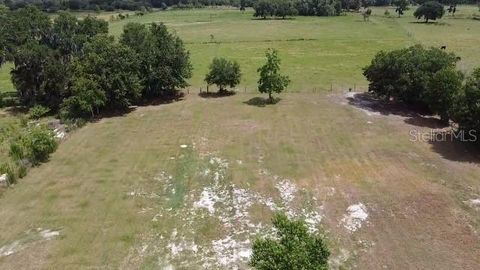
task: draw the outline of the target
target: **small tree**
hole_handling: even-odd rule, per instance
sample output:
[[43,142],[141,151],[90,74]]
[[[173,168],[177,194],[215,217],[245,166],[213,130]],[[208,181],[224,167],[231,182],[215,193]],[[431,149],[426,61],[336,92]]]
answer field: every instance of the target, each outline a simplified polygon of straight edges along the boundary
[[241,77],[241,73],[239,64],[235,61],[230,61],[224,58],[214,58],[209,68],[209,73],[206,75],[205,80],[209,85],[214,84],[218,86],[220,94],[226,92],[226,87],[228,86],[232,88],[239,84]]
[[250,263],[253,268],[260,270],[297,269],[312,269],[319,270],[328,269],[328,259],[330,253],[322,237],[309,233],[304,221],[290,220],[283,214],[276,214],[273,219],[273,224],[276,230],[276,239],[270,238],[254,240],[253,248],[253,252]]
[[396,7],[395,12],[398,13],[398,17],[399,17],[404,14],[404,11],[408,9],[409,1],[407,0],[394,0],[392,4]]
[[425,3],[415,10],[414,15],[417,19],[421,19],[422,17],[424,18],[426,23],[430,20],[434,20],[442,18],[445,12],[443,5],[435,1],[430,1]]
[[272,92],[280,93],[287,87],[290,82],[288,76],[280,75],[280,61],[277,50],[269,49],[266,53],[267,62],[261,67],[256,71],[260,73],[260,78],[258,82],[258,88],[260,93],[268,93],[270,102],[273,102]]

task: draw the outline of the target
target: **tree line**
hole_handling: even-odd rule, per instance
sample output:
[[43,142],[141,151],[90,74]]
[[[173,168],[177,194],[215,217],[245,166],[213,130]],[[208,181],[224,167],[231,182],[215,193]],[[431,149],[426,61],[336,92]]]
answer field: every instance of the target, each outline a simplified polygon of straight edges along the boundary
[[451,121],[457,125],[459,131],[463,131],[466,136],[474,135],[480,131],[480,68],[477,68],[468,76],[456,69],[456,63],[461,59],[454,54],[438,48],[426,48],[420,45],[388,52],[382,51],[375,56],[370,65],[364,69],[364,74],[369,82],[369,91],[388,101],[393,100],[402,102],[412,107],[427,109],[434,114],[438,114],[443,122],[447,123]]
[[12,80],[21,104],[28,107],[42,105],[65,117],[77,117],[94,116],[104,109],[117,110],[156,98],[172,94],[176,89],[187,85],[186,80],[191,77],[191,67],[189,53],[185,50],[182,40],[169,32],[164,24],[152,24],[148,26],[132,23],[126,25],[118,42],[112,36],[108,36],[108,22],[91,17],[87,17],[81,20],[72,15],[62,13],[52,21],[46,14],[34,7],[29,7],[11,11],[4,9],[0,10],[0,25],[9,30],[0,32],[0,64],[6,61],[12,61],[14,66],[11,72]]
[[[19,9],[31,5],[47,12],[56,12],[62,10],[104,10],[108,11],[121,10],[147,10],[153,8],[159,8],[163,9],[173,6],[181,8],[190,8],[208,6],[231,6],[238,7],[243,10],[246,7],[253,7],[265,0],[41,0],[0,0],[0,5],[5,5],[12,9]],[[292,0],[299,15],[314,16],[326,16],[321,14],[332,14],[342,9],[347,10],[358,10],[362,7],[375,6],[385,6],[394,5],[397,0]],[[440,3],[446,5],[469,4],[476,4],[477,0],[439,0]],[[427,0],[416,0],[412,1],[406,0],[402,0],[410,4],[416,4],[420,5],[424,4]]]

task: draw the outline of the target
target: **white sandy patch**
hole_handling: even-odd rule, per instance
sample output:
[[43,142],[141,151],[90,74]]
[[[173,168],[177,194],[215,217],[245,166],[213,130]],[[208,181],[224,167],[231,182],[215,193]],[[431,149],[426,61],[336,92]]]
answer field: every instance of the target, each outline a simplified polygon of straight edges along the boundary
[[234,265],[239,261],[248,261],[252,253],[250,241],[248,240],[240,241],[236,240],[229,236],[225,237],[227,238],[212,241],[212,247],[217,259],[220,266],[226,267]]
[[[268,236],[274,236],[274,230],[270,224],[263,224],[252,217],[250,213],[254,206],[274,212],[279,211],[285,211],[290,217],[305,219],[309,231],[316,232],[322,219],[323,209],[314,197],[308,205],[312,210],[294,208],[297,194],[300,190],[293,181],[273,174],[266,170],[260,170],[259,174],[273,183],[278,191],[278,196],[268,196],[250,189],[246,183],[243,188],[230,182],[228,177],[229,161],[211,153],[199,156],[205,161],[193,179],[197,181],[194,188],[189,191],[184,198],[183,207],[174,209],[161,209],[144,214],[152,214],[152,222],[163,222],[166,217],[178,223],[170,238],[163,238],[161,234],[153,232],[147,236],[136,249],[132,248],[128,258],[144,258],[148,256],[160,256],[158,268],[168,265],[173,265],[184,268],[201,269],[248,269],[248,264],[251,253],[251,240],[259,235]],[[218,230],[218,237],[207,239],[195,233],[199,227],[204,226],[203,221],[207,218],[216,219],[219,225],[213,230]],[[172,192],[174,180],[166,172],[162,172],[154,178],[161,184],[164,192]],[[151,198],[150,191],[134,190],[133,195],[147,198]],[[168,196],[161,195],[154,199],[168,201]],[[142,246],[148,246],[144,251]]]
[[283,179],[274,186],[277,188],[284,203],[287,204],[291,203],[295,198],[295,193],[297,192],[297,188],[295,184],[291,183],[292,182],[287,179]]
[[56,237],[60,235],[60,233],[59,231],[55,231],[46,229],[47,230],[41,230],[39,233],[41,237],[47,240],[49,240]]
[[20,241],[14,241],[13,243],[0,247],[0,258],[3,257],[8,256],[17,252],[23,249],[23,247],[20,243]]
[[348,212],[346,213],[341,221],[342,222],[344,227],[351,232],[354,232],[362,227],[363,222],[368,218],[368,213],[366,208],[362,203],[358,203],[358,204],[351,205],[345,210]]
[[465,202],[469,205],[469,206],[473,208],[478,209],[480,210],[480,198],[478,199],[471,199]]
[[194,202],[194,207],[199,208],[204,208],[208,210],[210,214],[214,215],[215,211],[215,204],[222,199],[209,187],[207,187],[202,191],[200,199],[198,201]]
[[11,255],[20,251],[32,244],[39,241],[48,241],[53,239],[60,235],[60,231],[51,230],[47,229],[43,230],[40,228],[38,228],[37,231],[33,230],[29,231],[27,235],[23,238],[15,241],[9,244],[0,247],[0,258]]

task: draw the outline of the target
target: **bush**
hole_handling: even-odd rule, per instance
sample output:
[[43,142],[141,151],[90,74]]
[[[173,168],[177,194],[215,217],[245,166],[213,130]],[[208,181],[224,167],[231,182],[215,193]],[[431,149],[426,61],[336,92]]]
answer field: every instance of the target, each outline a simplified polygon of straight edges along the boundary
[[28,129],[22,134],[13,140],[10,145],[10,150],[9,154],[12,158],[18,162],[24,159],[28,159],[33,165],[37,165],[48,160],[50,154],[56,150],[58,144],[54,137],[53,133],[45,127],[41,126],[35,126],[34,128]]
[[264,270],[291,269],[315,269],[317,270],[328,269],[328,260],[330,253],[323,238],[321,236],[309,233],[306,225],[304,221],[290,220],[283,214],[276,214],[273,219],[273,224],[276,230],[276,238],[256,239],[253,245],[253,252],[250,263],[255,269]]
[[50,109],[47,107],[40,105],[36,105],[29,110],[29,117],[32,119],[39,119],[41,118],[50,112]]
[[0,165],[0,175],[6,174],[7,176],[7,184],[10,185],[16,183],[16,176],[14,171],[14,167],[12,164],[8,163],[4,163]]

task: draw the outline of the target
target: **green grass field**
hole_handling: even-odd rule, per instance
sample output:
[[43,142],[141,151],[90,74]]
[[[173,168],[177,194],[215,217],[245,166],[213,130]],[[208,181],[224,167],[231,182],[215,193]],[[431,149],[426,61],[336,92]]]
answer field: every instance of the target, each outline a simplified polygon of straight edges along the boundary
[[297,17],[291,20],[253,20],[252,11],[242,13],[237,10],[207,9],[150,13],[142,17],[132,16],[127,20],[111,22],[110,33],[118,37],[121,33],[123,26],[128,22],[138,22],[142,23],[163,22],[183,39],[191,53],[194,72],[191,82],[192,88],[206,87],[203,80],[212,57],[224,57],[237,60],[241,65],[244,75],[239,89],[254,92],[258,78],[256,70],[264,61],[264,53],[267,48],[275,48],[279,50],[283,63],[283,71],[291,77],[292,81],[289,91],[329,90],[333,86],[336,90],[355,86],[365,89],[367,84],[362,75],[362,70],[379,50],[389,50],[419,43],[439,47],[445,44],[449,51],[455,52],[464,59],[459,64],[460,69],[467,72],[476,66],[480,66],[480,46],[480,36],[477,31],[479,22],[471,19],[471,15],[477,11],[478,7],[462,6],[455,17],[447,16],[436,24],[420,24],[412,17],[413,9],[400,19],[395,17],[394,9],[390,9],[393,18],[387,18],[383,15],[386,8],[375,8],[370,22],[364,22],[361,14],[350,13],[346,16],[334,17]]
[[13,64],[11,63],[7,63],[0,67],[0,93],[6,92],[15,91],[15,90],[11,81],[10,71],[13,66]]
[[[211,9],[158,12],[111,23],[111,33],[118,36],[127,21],[152,22],[163,21],[183,39],[191,53],[195,70],[190,93],[181,101],[161,105],[140,107],[125,115],[109,117],[91,123],[69,134],[48,162],[33,169],[13,187],[0,192],[0,265],[3,269],[246,269],[251,241],[257,236],[271,234],[270,217],[274,211],[285,211],[291,216],[306,219],[310,229],[323,231],[332,250],[331,269],[477,269],[480,264],[480,207],[475,202],[480,199],[480,156],[465,145],[411,141],[411,130],[426,132],[437,127],[438,120],[417,115],[376,111],[353,98],[345,89],[355,84],[361,91],[367,87],[360,70],[378,50],[403,47],[415,43],[437,46],[443,45],[463,57],[459,67],[467,72],[480,64],[480,45],[479,22],[468,18],[477,8],[461,6],[455,18],[446,17],[437,24],[417,24],[410,14],[400,19],[383,17],[384,8],[375,9],[370,22],[364,22],[360,14],[329,18],[296,18],[292,20],[252,20],[251,12],[241,13],[235,10]],[[222,56],[238,60],[243,68],[244,77],[239,94],[222,98],[201,98],[195,91],[204,85],[202,79],[213,56]],[[256,68],[263,63],[263,51],[269,47],[278,48],[283,61],[283,70],[292,80],[292,84],[276,105],[264,105],[255,90]],[[19,121],[10,111],[1,110],[0,126]],[[335,91],[328,92],[332,83]]]
[[[479,22],[470,18],[479,9],[474,6],[460,6],[455,17],[447,15],[437,23],[429,24],[418,23],[412,16],[413,10],[409,10],[403,18],[396,18],[393,8],[389,9],[392,17],[388,18],[383,15],[386,8],[375,8],[372,16],[369,22],[364,22],[360,13],[352,13],[338,17],[297,17],[291,20],[254,20],[250,9],[245,13],[232,9],[198,9],[148,13],[143,16],[131,16],[124,20],[110,21],[110,33],[118,37],[121,33],[124,25],[129,22],[138,22],[142,23],[163,22],[183,39],[191,54],[194,71],[190,82],[192,91],[206,86],[203,80],[209,64],[214,57],[224,57],[236,60],[241,64],[243,79],[237,90],[252,92],[256,91],[256,84],[258,77],[256,70],[264,62],[264,53],[267,48],[275,48],[279,50],[283,63],[283,72],[291,76],[292,82],[287,91],[295,92],[316,91],[335,89],[340,90],[356,87],[365,90],[367,83],[362,74],[362,70],[379,50],[388,50],[420,43],[425,45],[438,47],[446,45],[448,50],[456,53],[463,59],[459,64],[460,69],[467,72],[480,65],[480,36],[477,31]],[[10,89],[8,66],[0,70],[0,89]],[[90,14],[108,20],[116,13]],[[79,17],[88,15],[84,13],[76,13]]]

